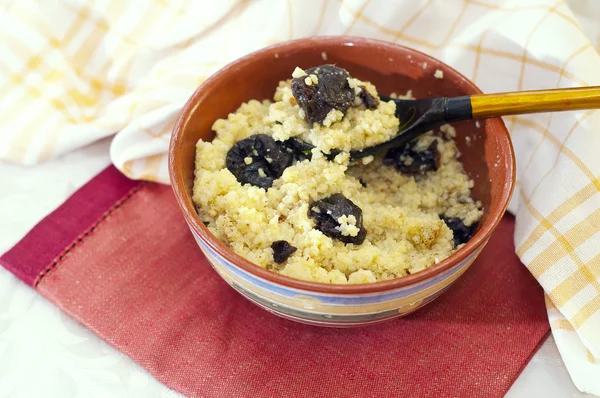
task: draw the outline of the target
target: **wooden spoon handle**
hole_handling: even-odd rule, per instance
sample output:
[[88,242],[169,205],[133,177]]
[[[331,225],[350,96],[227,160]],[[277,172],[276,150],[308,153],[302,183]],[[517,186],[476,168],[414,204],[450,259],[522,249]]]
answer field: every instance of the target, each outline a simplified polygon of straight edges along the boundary
[[587,109],[600,109],[600,86],[586,87],[543,90],[472,95],[471,97],[472,115],[473,118],[483,118],[536,113],[564,111]]

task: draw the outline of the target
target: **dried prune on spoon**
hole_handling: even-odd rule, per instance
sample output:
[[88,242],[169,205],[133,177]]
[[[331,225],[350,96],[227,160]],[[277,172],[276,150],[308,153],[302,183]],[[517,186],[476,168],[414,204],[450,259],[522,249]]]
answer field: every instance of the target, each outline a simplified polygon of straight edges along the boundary
[[242,184],[248,183],[252,185],[267,189],[271,187],[274,180],[280,177],[283,173],[285,169],[291,165],[294,159],[293,154],[287,151],[282,144],[276,141],[270,136],[263,134],[256,134],[237,142],[228,152],[226,158],[226,164],[227,168],[236,178]]
[[455,247],[461,244],[468,242],[472,236],[475,230],[476,223],[469,226],[465,225],[463,220],[457,217],[451,217],[447,218],[443,218],[443,220],[448,227],[453,231],[453,239]]
[[291,245],[285,240],[279,240],[273,242],[271,246],[273,253],[273,258],[276,263],[280,264],[286,261],[293,253],[297,251],[297,249],[295,246]]
[[[350,200],[340,193],[336,193],[326,198],[313,202],[309,207],[308,217],[313,218],[316,224],[316,228],[322,232],[327,236],[345,243],[352,243],[358,245],[362,244],[366,237],[366,230],[363,225],[362,214],[362,210]],[[341,217],[351,221],[347,224],[353,225],[357,231],[355,235],[349,233],[345,234],[340,221]]]
[[366,88],[364,85],[360,85],[361,90],[358,95],[361,100],[366,108],[369,109],[376,109],[379,104],[379,99],[371,94]]
[[411,175],[424,174],[429,171],[436,171],[439,166],[439,153],[437,149],[438,141],[434,140],[426,149],[420,150],[416,148],[418,141],[414,140],[401,147],[390,149],[386,154],[383,161],[385,165],[393,165],[402,173]]
[[[316,123],[322,123],[326,116],[333,109],[337,109],[345,113],[348,108],[352,106],[356,95],[353,88],[350,87],[348,80],[350,76],[348,72],[344,69],[333,65],[321,65],[321,66],[310,68],[305,71],[307,75],[292,79],[292,92],[299,106],[304,112],[306,120],[311,124]],[[312,74],[317,75],[317,82],[313,82],[308,76]]]

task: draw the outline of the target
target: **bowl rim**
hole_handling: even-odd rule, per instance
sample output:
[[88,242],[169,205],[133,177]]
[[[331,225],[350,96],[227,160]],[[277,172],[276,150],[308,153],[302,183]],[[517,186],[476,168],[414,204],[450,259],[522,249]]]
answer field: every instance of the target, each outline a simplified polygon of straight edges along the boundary
[[255,276],[272,283],[297,290],[336,295],[356,295],[386,292],[402,288],[422,282],[448,270],[461,262],[487,242],[492,233],[499,223],[507,208],[514,190],[516,171],[516,164],[514,151],[508,130],[501,118],[489,118],[488,122],[496,123],[503,150],[509,177],[504,184],[499,206],[492,212],[476,234],[460,249],[442,261],[414,274],[389,280],[360,284],[331,284],[302,280],[279,274],[261,267],[240,256],[218,239],[201,221],[193,205],[186,202],[187,195],[184,182],[175,165],[175,157],[179,147],[180,138],[183,134],[183,128],[197,107],[197,101],[206,87],[216,83],[225,76],[264,56],[273,56],[277,53],[290,52],[299,47],[311,47],[315,44],[326,44],[344,46],[373,46],[396,51],[400,50],[405,54],[424,58],[433,65],[442,65],[458,77],[476,94],[482,94],[481,89],[463,75],[450,66],[427,54],[409,47],[377,39],[349,36],[317,36],[281,42],[250,53],[226,65],[207,79],[197,88],[181,110],[173,129],[169,145],[168,162],[168,170],[172,188],[180,208],[188,225],[212,250],[235,266]]

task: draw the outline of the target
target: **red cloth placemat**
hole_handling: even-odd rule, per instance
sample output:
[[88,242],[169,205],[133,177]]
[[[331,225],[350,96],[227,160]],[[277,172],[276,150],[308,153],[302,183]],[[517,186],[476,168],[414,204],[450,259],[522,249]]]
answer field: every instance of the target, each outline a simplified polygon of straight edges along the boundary
[[200,251],[181,216],[170,187],[128,180],[111,167],[96,177],[38,225],[16,246],[0,258],[0,263],[59,307],[147,369],[164,384],[189,396],[214,397],[330,397],[455,396],[486,397],[503,396],[549,331],[542,290],[515,255],[512,236],[514,219],[506,215],[481,256],[465,274],[435,302],[407,317],[381,324],[357,329],[329,329],[303,325],[280,319],[248,302],[218,277]]

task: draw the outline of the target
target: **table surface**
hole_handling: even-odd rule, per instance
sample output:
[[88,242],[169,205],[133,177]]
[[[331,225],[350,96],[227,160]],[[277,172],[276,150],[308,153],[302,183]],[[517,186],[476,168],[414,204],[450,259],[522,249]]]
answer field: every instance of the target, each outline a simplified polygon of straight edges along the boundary
[[[181,396],[164,386],[133,361],[106,343],[86,328],[63,313],[32,289],[22,283],[0,266],[0,397],[14,398],[51,397],[176,397]],[[39,221],[57,207],[82,185],[109,164],[109,140],[105,140],[37,167],[26,167],[0,162],[0,253],[5,252],[22,237]],[[551,336],[535,355],[508,393],[506,397],[590,397],[576,390],[567,372]]]

